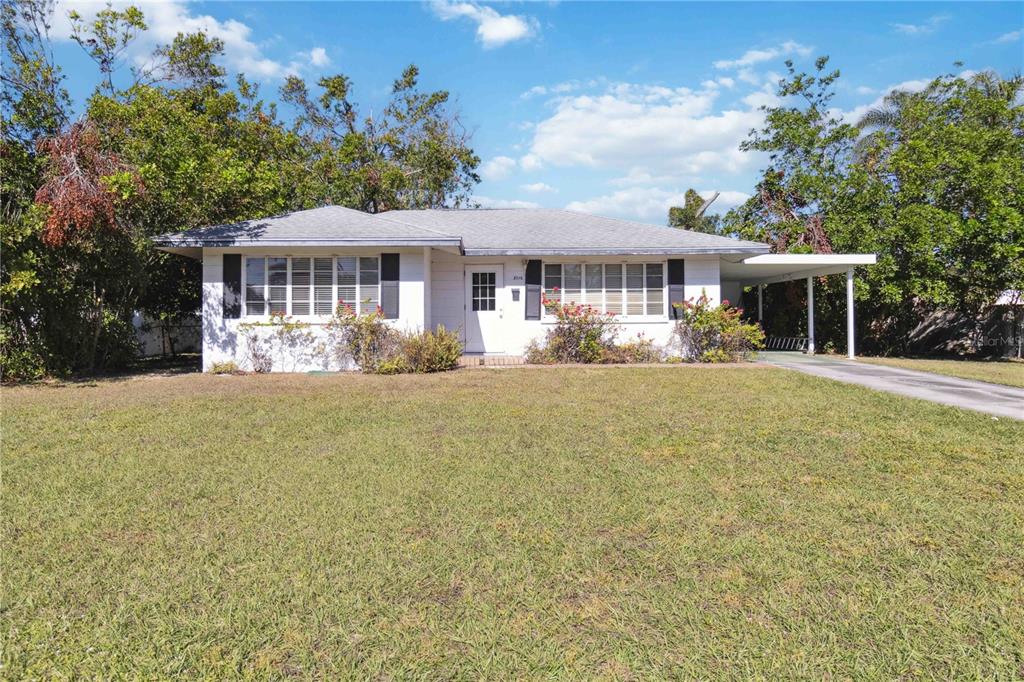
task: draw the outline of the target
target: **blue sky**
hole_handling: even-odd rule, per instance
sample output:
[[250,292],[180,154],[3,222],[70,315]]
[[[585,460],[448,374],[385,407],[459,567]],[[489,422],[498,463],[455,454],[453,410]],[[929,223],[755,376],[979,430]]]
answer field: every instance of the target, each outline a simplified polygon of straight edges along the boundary
[[[774,101],[773,87],[788,58],[809,69],[815,57],[826,53],[842,72],[835,106],[853,118],[894,86],[916,89],[960,60],[968,70],[994,69],[1007,76],[1024,68],[1024,3],[641,3],[527,2],[513,3],[425,2],[336,3],[142,2],[151,30],[129,59],[139,59],[157,43],[168,42],[179,31],[206,30],[226,41],[225,66],[260,82],[268,98],[290,72],[314,81],[324,74],[345,73],[355,82],[355,98],[364,113],[383,106],[391,83],[409,62],[420,66],[423,88],[451,90],[482,162],[477,198],[482,205],[567,207],[661,224],[687,188],[723,192],[715,207],[722,211],[742,201],[753,189],[763,158],[738,151],[738,144],[762,118],[757,106]],[[67,39],[66,21],[57,16],[53,32],[73,96],[80,102],[95,82],[95,66]],[[60,15],[73,7],[86,16],[101,5],[63,2],[56,9]]]

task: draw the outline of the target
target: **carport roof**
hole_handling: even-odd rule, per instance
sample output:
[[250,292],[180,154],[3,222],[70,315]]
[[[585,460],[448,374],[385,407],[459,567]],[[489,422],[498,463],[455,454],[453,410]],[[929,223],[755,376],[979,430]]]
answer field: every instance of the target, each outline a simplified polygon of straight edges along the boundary
[[855,266],[876,264],[876,254],[764,254],[745,258],[734,262],[723,260],[720,267],[720,276],[723,281],[737,281],[743,286],[775,283],[825,275],[842,273]]

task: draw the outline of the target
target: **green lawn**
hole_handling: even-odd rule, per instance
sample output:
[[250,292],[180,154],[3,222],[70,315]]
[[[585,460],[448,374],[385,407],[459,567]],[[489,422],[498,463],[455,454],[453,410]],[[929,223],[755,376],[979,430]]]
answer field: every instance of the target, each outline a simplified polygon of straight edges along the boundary
[[950,376],[1024,388],[1024,362],[1012,360],[995,360],[983,361],[897,358],[857,357],[860,361],[889,366],[935,373]]
[[429,376],[178,376],[3,390],[3,678],[161,678],[610,679],[705,678],[1015,678],[1024,672],[1024,425],[777,369],[756,366],[475,370]]

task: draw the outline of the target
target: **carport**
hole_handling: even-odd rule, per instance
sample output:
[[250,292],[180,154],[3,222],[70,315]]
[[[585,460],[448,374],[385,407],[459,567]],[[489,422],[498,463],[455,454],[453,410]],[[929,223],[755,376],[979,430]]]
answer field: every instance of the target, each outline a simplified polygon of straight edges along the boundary
[[847,317],[847,355],[852,359],[855,355],[854,322],[854,273],[857,266],[874,265],[877,259],[875,254],[763,254],[733,261],[723,259],[720,265],[720,273],[723,289],[757,287],[758,299],[758,320],[763,322],[763,287],[769,284],[805,279],[807,288],[807,353],[815,353],[814,316],[814,277],[846,273]]

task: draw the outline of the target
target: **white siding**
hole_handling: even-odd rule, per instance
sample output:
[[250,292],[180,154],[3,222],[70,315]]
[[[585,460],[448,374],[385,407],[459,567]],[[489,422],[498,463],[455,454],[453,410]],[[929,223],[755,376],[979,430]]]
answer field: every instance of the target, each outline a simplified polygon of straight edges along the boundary
[[713,305],[717,305],[721,299],[720,272],[719,266],[720,258],[716,254],[707,256],[694,256],[685,258],[684,277],[684,295],[687,300],[699,298],[704,293],[710,299]]
[[[431,326],[442,324],[449,329],[459,329],[461,339],[465,320],[465,286],[463,273],[466,265],[501,263],[504,267],[504,291],[499,293],[499,304],[504,308],[503,335],[505,345],[500,354],[521,355],[531,339],[541,340],[551,322],[525,320],[525,257],[465,257],[434,249],[431,264]],[[688,298],[698,298],[704,291],[715,305],[720,301],[719,256],[712,255],[686,257],[684,294]],[[666,347],[671,341],[673,325],[669,319],[657,321],[619,321],[621,339],[633,338],[639,333],[659,344]],[[635,256],[618,258],[602,257],[540,259],[565,263],[576,262],[643,262],[660,261],[666,259],[648,256]],[[512,300],[512,289],[520,289],[518,303]]]
[[[336,248],[307,248],[302,250],[283,247],[257,249],[245,248],[206,248],[203,255],[203,369],[208,372],[214,362],[234,361],[243,369],[250,369],[244,339],[239,333],[239,325],[247,319],[223,319],[223,253],[280,256],[378,255],[382,252],[400,253],[399,318],[390,322],[397,328],[412,331],[421,330],[426,322],[424,301],[425,291],[423,249],[365,248],[340,250]],[[279,349],[273,356],[273,371],[299,371],[342,369],[335,358],[323,349],[314,347],[327,340],[327,333],[322,322],[313,322],[309,328],[315,338],[313,347],[296,352]],[[268,327],[257,330],[263,337],[269,337],[273,330]]]

